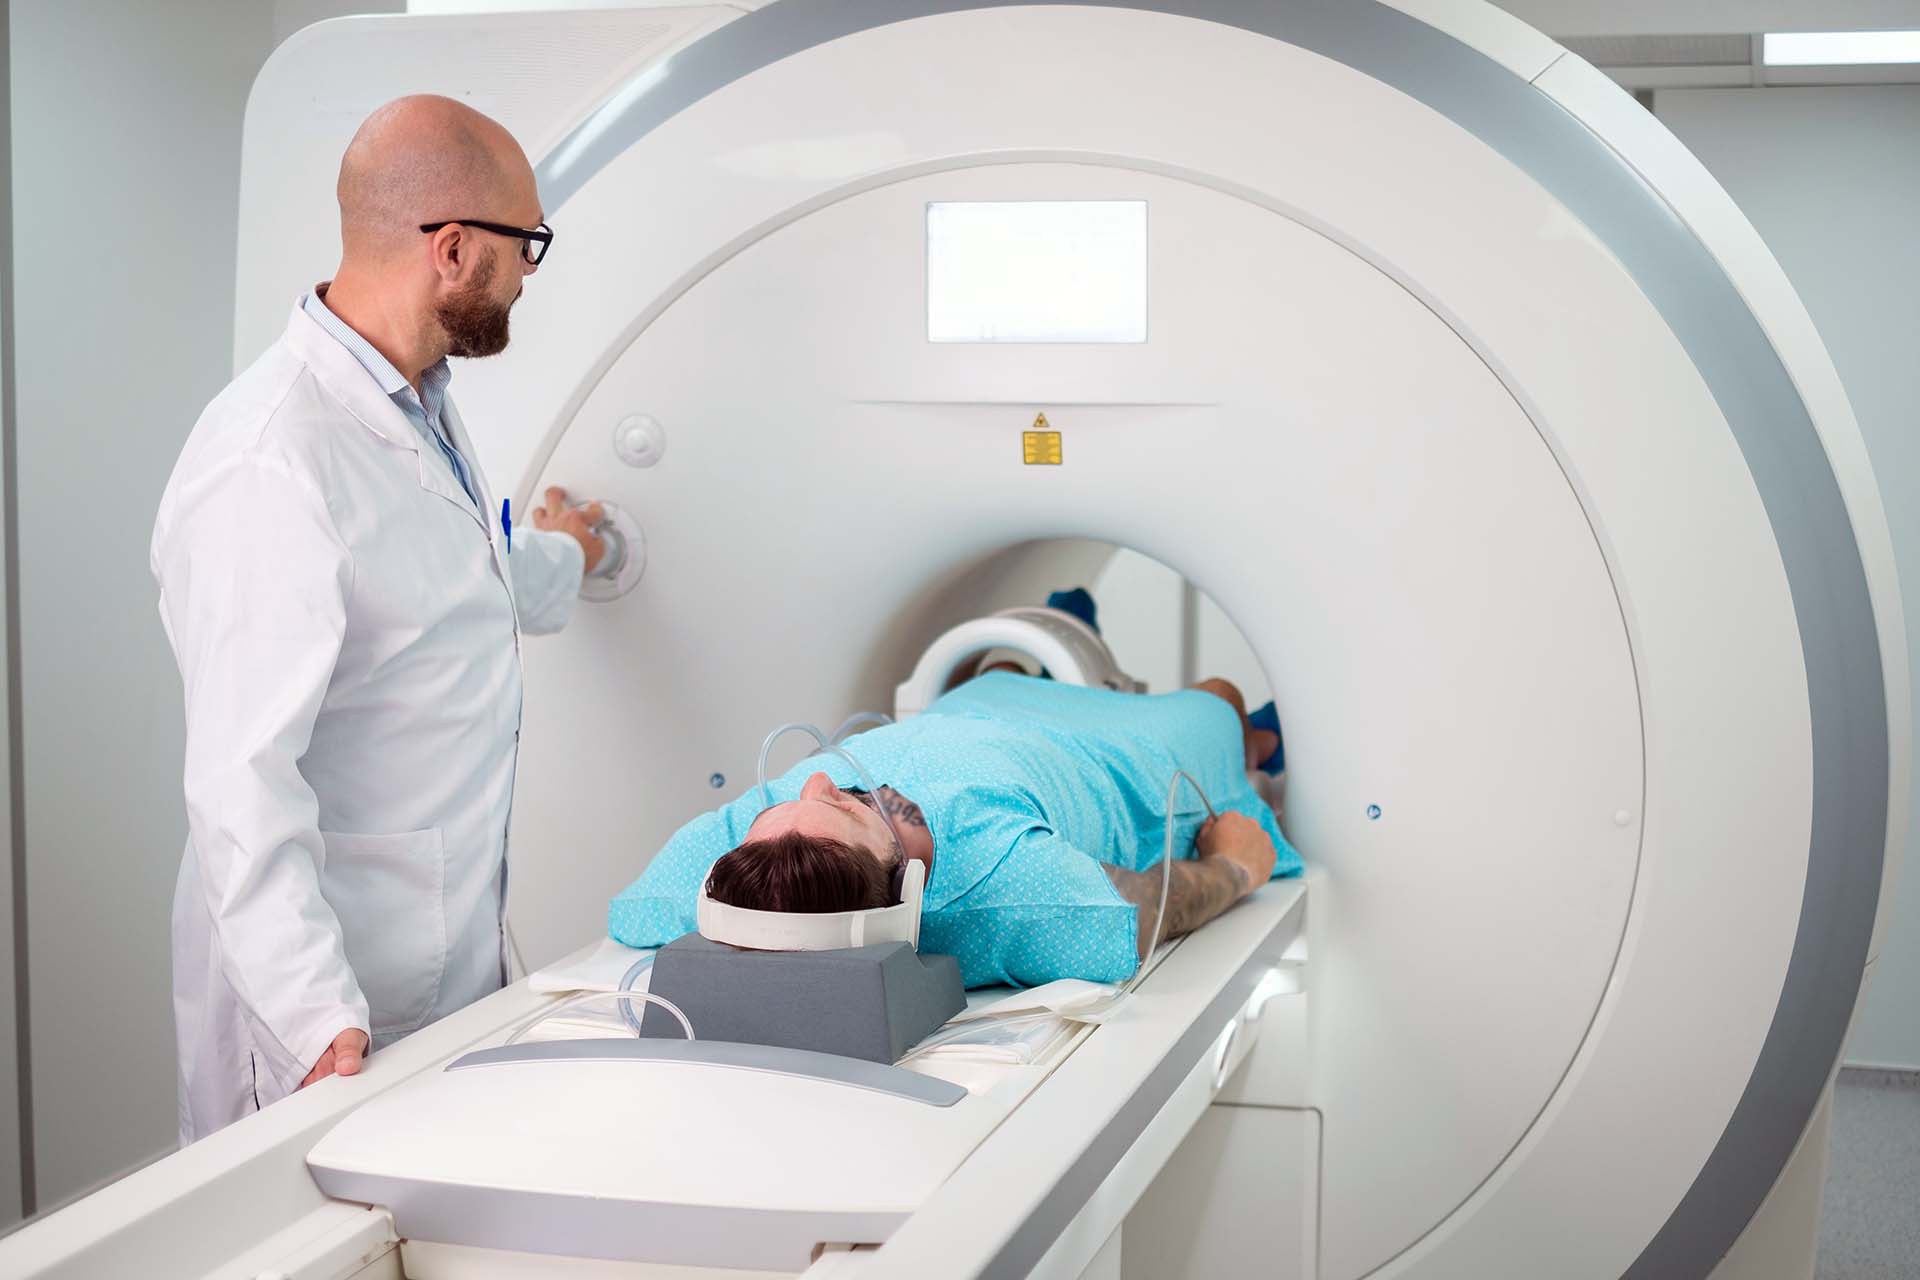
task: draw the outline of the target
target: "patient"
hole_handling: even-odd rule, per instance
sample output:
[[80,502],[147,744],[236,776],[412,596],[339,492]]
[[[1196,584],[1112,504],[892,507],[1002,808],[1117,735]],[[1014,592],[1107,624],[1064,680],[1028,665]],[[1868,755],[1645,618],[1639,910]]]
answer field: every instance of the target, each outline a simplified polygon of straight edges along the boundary
[[[844,744],[867,769],[879,792],[863,794],[854,770],[833,756],[815,756],[770,784],[776,803],[762,811],[758,789],[684,826],[610,908],[609,934],[640,948],[661,945],[695,928],[695,903],[703,884],[716,901],[762,910],[829,912],[888,906],[897,900],[901,856],[927,863],[920,946],[957,957],[966,985],[1035,984],[1066,977],[1118,982],[1132,974],[1151,944],[1160,907],[1167,788],[1176,768],[1193,775],[1220,815],[1210,821],[1198,796],[1184,784],[1174,803],[1174,861],[1161,939],[1196,930],[1273,876],[1297,874],[1302,864],[1246,775],[1279,746],[1273,734],[1249,726],[1238,689],[1218,679],[1178,693],[1134,696],[994,671],[949,692],[916,718],[864,732]],[[897,851],[881,809],[891,816],[905,849]]]

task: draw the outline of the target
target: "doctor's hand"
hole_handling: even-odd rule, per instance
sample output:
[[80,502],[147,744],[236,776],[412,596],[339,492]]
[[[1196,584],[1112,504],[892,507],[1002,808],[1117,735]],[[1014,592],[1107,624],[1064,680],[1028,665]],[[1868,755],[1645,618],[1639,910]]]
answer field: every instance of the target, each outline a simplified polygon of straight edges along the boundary
[[605,542],[593,533],[593,528],[603,520],[604,512],[599,502],[589,502],[577,508],[569,505],[566,490],[554,485],[546,490],[544,504],[534,509],[531,515],[533,526],[537,529],[566,533],[580,544],[585,555],[584,572],[591,574],[605,554]]
[[331,1075],[349,1076],[359,1072],[362,1059],[369,1049],[368,1035],[359,1029],[350,1029],[340,1033],[323,1053],[319,1061],[301,1082],[299,1087],[303,1088]]

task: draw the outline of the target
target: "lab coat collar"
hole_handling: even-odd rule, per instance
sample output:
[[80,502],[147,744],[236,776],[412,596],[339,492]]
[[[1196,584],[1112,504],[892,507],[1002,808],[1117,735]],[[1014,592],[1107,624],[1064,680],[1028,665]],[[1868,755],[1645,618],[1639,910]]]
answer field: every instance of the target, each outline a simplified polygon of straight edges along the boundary
[[284,338],[290,350],[308,367],[325,389],[343,404],[364,427],[396,447],[419,453],[421,442],[410,421],[360,362],[296,302]]
[[391,445],[414,453],[420,486],[454,504],[479,523],[492,542],[492,531],[486,515],[490,501],[464,429],[448,398],[442,416],[475,481],[478,509],[439,457],[428,457],[416,427],[367,369],[296,301],[284,339],[291,351],[302,360],[326,390],[337,399],[360,424]]

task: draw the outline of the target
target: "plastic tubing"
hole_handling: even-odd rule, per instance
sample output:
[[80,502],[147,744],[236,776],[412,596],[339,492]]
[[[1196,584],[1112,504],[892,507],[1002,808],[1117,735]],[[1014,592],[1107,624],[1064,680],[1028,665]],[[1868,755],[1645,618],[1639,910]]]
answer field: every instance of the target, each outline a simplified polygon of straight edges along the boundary
[[657,1005],[667,1010],[679,1023],[688,1041],[696,1038],[691,1023],[679,1007],[669,1000],[650,993],[628,991],[596,991],[580,993],[526,1020],[504,1041],[503,1045],[513,1045],[538,1025],[564,1012],[596,999],[621,999],[623,1003],[637,1000]]
[[[640,975],[650,970],[656,956],[651,953],[636,960],[623,976],[618,987],[619,992],[629,992]],[[637,1038],[643,1035],[641,1017],[634,1011],[633,1002],[629,1000],[622,1000],[619,1006],[622,1018]]]
[[[1183,779],[1199,796],[1211,819],[1218,816],[1205,792],[1193,778],[1183,770],[1176,770],[1170,779],[1166,803],[1167,815],[1162,862],[1163,872],[1161,896],[1151,942],[1140,958],[1136,974],[1118,989],[1115,1001],[1131,994],[1145,978],[1148,960],[1160,943],[1167,903],[1170,896],[1171,868],[1176,815],[1174,807],[1180,783]],[[1055,1017],[1066,1017],[1049,1009],[1005,1015],[984,1015],[935,1033],[915,1046],[898,1061],[905,1062],[952,1042],[962,1039],[974,1029],[984,1024],[1013,1025]]]
[[773,805],[767,769],[771,749],[780,738],[792,731],[804,731],[814,739],[820,751],[837,756],[851,765],[870,796],[874,798],[874,809],[881,817],[894,843],[896,856],[905,857],[905,846],[890,816],[879,802],[878,790],[869,774],[852,754],[827,738],[816,726],[803,722],[791,722],[774,729],[763,742],[758,759],[757,772],[763,810]]
[[869,711],[855,712],[841,723],[831,734],[829,740],[833,744],[837,745],[856,732],[862,731],[864,726],[876,726],[894,724],[894,718],[881,712]]
[[1136,974],[1122,987],[1121,994],[1129,994],[1136,989],[1147,973],[1147,962],[1160,943],[1164,925],[1167,905],[1171,890],[1171,865],[1174,857],[1175,805],[1180,783],[1184,780],[1200,798],[1211,820],[1219,817],[1210,800],[1197,782],[1183,770],[1175,770],[1169,782],[1166,803],[1167,814],[1162,864],[1163,872],[1161,895],[1152,940],[1141,956]]

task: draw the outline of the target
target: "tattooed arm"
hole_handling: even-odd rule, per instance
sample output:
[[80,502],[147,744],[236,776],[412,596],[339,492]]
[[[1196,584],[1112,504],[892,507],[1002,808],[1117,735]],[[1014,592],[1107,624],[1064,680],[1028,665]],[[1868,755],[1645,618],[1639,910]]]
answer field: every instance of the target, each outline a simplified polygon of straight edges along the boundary
[[[1225,911],[1251,888],[1242,869],[1220,860],[1175,860],[1172,865],[1170,894],[1158,940],[1163,942],[1194,930]],[[1106,864],[1105,871],[1123,897],[1139,908],[1136,954],[1144,959],[1155,944],[1155,927],[1160,914],[1163,875],[1158,865],[1141,873]]]
[[[1202,826],[1195,842],[1199,857],[1172,862],[1164,923],[1160,925],[1158,941],[1163,942],[1201,927],[1258,887],[1271,875],[1278,854],[1271,841],[1255,821],[1237,813],[1226,813]],[[1161,912],[1163,868],[1158,864],[1141,873],[1106,864],[1103,869],[1124,898],[1138,907],[1137,955],[1144,962],[1155,942],[1155,928]]]
[[901,826],[926,829],[927,824],[920,806],[889,786],[880,786],[874,798],[879,808]]

